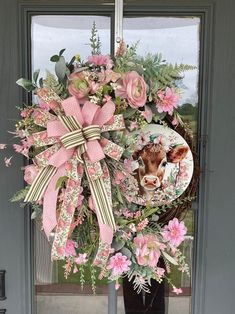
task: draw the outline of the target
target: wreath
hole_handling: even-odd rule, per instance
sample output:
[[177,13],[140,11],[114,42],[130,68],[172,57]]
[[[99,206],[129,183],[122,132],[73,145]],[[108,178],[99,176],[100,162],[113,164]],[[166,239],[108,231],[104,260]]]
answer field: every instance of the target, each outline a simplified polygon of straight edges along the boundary
[[[189,268],[180,250],[180,245],[184,241],[187,229],[183,221],[179,220],[184,210],[188,208],[195,196],[198,175],[193,156],[192,132],[177,110],[182,91],[179,84],[183,79],[183,71],[194,70],[193,66],[181,64],[170,64],[163,60],[161,54],[139,57],[136,52],[136,45],[128,46],[121,42],[115,56],[102,55],[95,26],[92,30],[91,43],[92,51],[90,56],[83,62],[78,54],[67,63],[63,55],[65,49],[50,58],[55,64],[55,73],[46,72],[46,77],[39,79],[39,70],[34,73],[33,80],[20,79],[16,82],[28,91],[33,93],[33,103],[20,109],[21,119],[17,122],[15,133],[20,139],[21,144],[14,144],[14,149],[28,158],[32,162],[24,168],[24,179],[27,185],[13,197],[13,201],[23,201],[34,209],[33,218],[40,219],[43,230],[52,243],[52,260],[65,260],[64,272],[66,277],[79,271],[82,285],[84,284],[84,266],[92,265],[92,279],[96,270],[99,279],[106,278],[111,281],[116,281],[117,289],[122,277],[127,276],[138,293],[142,290],[148,292],[151,279],[161,282],[165,278],[172,286],[174,292],[180,293],[180,289],[176,288],[169,276],[172,266],[177,267],[179,271],[189,273]],[[5,159],[6,165],[10,165],[10,159]]]

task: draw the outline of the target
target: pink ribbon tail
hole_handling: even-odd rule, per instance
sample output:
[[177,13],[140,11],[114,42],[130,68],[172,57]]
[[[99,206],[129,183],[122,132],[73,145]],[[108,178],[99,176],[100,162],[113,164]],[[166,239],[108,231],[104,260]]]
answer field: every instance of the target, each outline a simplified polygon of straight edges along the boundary
[[111,226],[105,224],[99,223],[100,231],[100,238],[102,243],[104,243],[111,244],[113,239],[113,231],[112,227],[109,227]]
[[56,184],[59,178],[65,175],[66,172],[64,167],[60,167],[57,171],[56,173],[51,180],[45,192],[43,202],[43,227],[46,235],[48,238],[50,234],[57,224],[56,213],[56,207],[58,195],[58,189],[56,189]]

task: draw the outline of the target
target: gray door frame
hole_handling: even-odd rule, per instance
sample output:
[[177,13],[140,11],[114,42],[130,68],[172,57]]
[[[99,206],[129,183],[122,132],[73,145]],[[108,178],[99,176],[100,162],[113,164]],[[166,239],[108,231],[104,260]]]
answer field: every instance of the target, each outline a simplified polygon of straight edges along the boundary
[[[199,189],[199,211],[197,212],[195,257],[194,261],[193,314],[234,314],[233,300],[235,275],[233,262],[235,255],[233,250],[235,238],[233,223],[235,217],[234,208],[235,203],[234,178],[235,129],[233,125],[233,120],[235,116],[235,108],[233,104],[234,79],[235,67],[233,56],[235,49],[235,40],[234,36],[235,22],[233,15],[235,5],[233,0],[226,0],[202,1],[198,0],[158,1],[128,1],[125,7],[125,13],[152,13],[156,11],[158,15],[196,15],[201,17],[203,27],[201,31],[200,92],[199,144],[200,160],[202,170]],[[0,182],[2,187],[1,193],[0,222],[0,268],[7,269],[6,280],[7,300],[0,302],[0,308],[7,308],[10,313],[33,314],[33,283],[32,246],[30,220],[30,213],[7,202],[12,192],[23,186],[22,177],[12,182],[12,178],[19,178],[19,167],[24,164],[22,160],[16,160],[12,168],[8,169],[1,168]],[[25,45],[29,42],[28,22],[24,23],[31,12],[35,14],[53,12],[57,14],[85,12],[91,13],[90,6],[85,1],[59,0],[0,0],[0,39],[3,44],[0,48],[1,71],[2,75],[0,87],[0,102],[3,113],[1,119],[2,134],[7,129],[13,129],[13,122],[6,120],[10,117],[17,117],[13,107],[23,99],[27,100],[25,95],[21,93],[14,83],[18,77],[23,75],[30,76],[29,57],[29,46]],[[103,5],[96,8],[101,12],[108,11],[113,6]],[[9,136],[1,141],[9,140]],[[9,66],[11,61],[13,66]]]

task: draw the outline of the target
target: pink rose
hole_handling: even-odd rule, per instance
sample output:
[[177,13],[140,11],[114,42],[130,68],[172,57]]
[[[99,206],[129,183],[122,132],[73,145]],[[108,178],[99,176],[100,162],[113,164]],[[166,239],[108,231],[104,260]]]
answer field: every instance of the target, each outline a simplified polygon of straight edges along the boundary
[[146,92],[147,86],[144,80],[137,72],[133,71],[131,71],[124,75],[124,76],[120,83],[121,83],[121,87],[118,87],[115,92],[116,96],[120,96],[122,98],[126,98],[128,101],[130,106],[134,108],[136,108],[144,106],[147,98],[147,96]]
[[39,171],[37,167],[34,165],[29,165],[24,168],[25,173],[24,171],[24,179],[26,182],[26,183],[31,185],[35,179]]
[[87,97],[91,89],[89,82],[86,80],[84,75],[83,72],[78,72],[80,73],[72,73],[69,77],[69,84],[68,89],[70,94],[74,96],[82,103],[83,103],[89,98]]
[[148,234],[144,235],[141,234],[134,238],[134,244],[136,248],[135,252],[138,264],[142,266],[148,266],[154,268],[156,267],[161,254],[161,250],[165,250],[165,245],[159,241],[159,240],[156,235],[152,234]]

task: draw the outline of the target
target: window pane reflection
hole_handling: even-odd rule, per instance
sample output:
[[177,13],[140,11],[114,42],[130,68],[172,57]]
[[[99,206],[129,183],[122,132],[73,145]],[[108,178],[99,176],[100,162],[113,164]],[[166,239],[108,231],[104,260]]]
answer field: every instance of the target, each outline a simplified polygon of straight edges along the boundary
[[[196,17],[126,17],[124,20],[124,39],[127,44],[134,44],[138,42],[137,51],[138,55],[144,55],[148,53],[162,53],[163,59],[170,63],[187,64],[196,66],[198,68],[184,73],[183,88],[184,92],[181,98],[179,112],[184,116],[184,120],[188,122],[193,131],[196,141],[197,127],[198,89],[199,46],[200,43],[199,38],[200,19]],[[179,297],[175,295],[165,286],[165,291],[159,287],[153,288],[154,292],[152,293],[150,298],[142,295],[136,298],[131,290],[131,287],[127,287],[128,293],[128,297],[125,299],[126,305],[126,310],[129,305],[130,313],[139,313],[140,308],[149,309],[145,313],[174,314],[191,314],[191,279],[186,275],[182,275],[177,271],[172,270],[171,276],[177,286],[182,288],[183,292]],[[194,219],[193,210],[190,210],[185,216],[184,221],[188,228],[188,235],[186,240],[181,249],[186,257],[192,274],[193,247],[194,231]],[[118,308],[118,314],[124,314],[125,310],[123,305],[123,308]],[[165,297],[165,310],[162,300]],[[144,301],[146,305],[143,306]]]
[[[41,224],[35,221],[34,228],[34,237],[35,241],[34,246],[35,284],[36,314],[62,314],[66,313],[73,314],[106,313],[108,306],[108,288],[106,282],[97,283],[97,295],[93,297],[89,275],[89,271],[85,272],[86,282],[83,292],[80,287],[80,283],[79,274],[73,274],[66,280],[64,277],[64,264],[62,261],[51,263],[51,245],[48,241],[45,235],[41,230]],[[82,61],[90,54],[91,50],[89,43],[93,22],[95,22],[97,27],[102,45],[101,49],[104,54],[110,53],[110,17],[93,15],[85,16],[42,15],[33,17],[31,26],[32,60],[32,73],[37,69],[41,69],[40,76],[45,76],[45,69],[53,73],[55,64],[49,60],[51,56],[59,53],[61,49],[66,48],[64,55],[68,61],[75,55],[80,54]]]
[[41,75],[43,75],[45,69],[52,71],[54,70],[54,63],[50,62],[50,57],[56,54],[58,54],[61,49],[66,48],[64,55],[66,60],[70,60],[75,54],[80,54],[82,60],[84,60],[90,53],[89,39],[91,35],[91,29],[94,21],[96,24],[102,45],[101,49],[104,54],[110,53],[110,18],[103,16],[84,16],[80,15],[75,16],[69,15],[64,16],[52,15],[42,15],[40,16],[34,16],[32,19],[31,35],[32,41],[32,70],[40,69],[42,70]]

